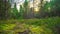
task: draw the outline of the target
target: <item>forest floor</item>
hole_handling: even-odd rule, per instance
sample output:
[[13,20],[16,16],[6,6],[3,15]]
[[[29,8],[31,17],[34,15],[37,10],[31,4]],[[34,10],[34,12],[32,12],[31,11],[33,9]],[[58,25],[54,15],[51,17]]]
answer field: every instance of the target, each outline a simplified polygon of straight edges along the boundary
[[[55,34],[60,33],[58,31],[60,27],[60,17],[51,17],[53,18],[49,18],[39,19],[16,19],[4,20],[0,20],[0,34],[29,34],[27,33],[32,34]],[[57,27],[57,28],[56,29],[56,27]]]

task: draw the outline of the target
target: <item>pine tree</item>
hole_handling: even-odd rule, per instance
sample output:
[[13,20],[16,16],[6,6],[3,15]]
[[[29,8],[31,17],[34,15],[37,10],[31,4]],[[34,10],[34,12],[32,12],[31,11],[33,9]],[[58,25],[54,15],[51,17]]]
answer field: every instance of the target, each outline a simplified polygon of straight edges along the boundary
[[27,17],[28,13],[28,0],[25,0],[23,7],[24,7],[24,18],[27,18],[28,16]]
[[13,9],[13,16],[14,18],[18,18],[18,11],[16,7],[16,2]]
[[22,5],[20,5],[19,16],[21,20],[23,18],[24,8],[23,9]]

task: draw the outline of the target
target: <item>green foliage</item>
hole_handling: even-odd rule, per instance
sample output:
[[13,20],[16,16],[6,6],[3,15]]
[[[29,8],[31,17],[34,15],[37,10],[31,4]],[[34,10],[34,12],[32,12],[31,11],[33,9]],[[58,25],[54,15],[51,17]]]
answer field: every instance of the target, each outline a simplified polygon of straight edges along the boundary
[[12,29],[17,25],[13,24],[0,24],[0,30],[10,30]]
[[11,8],[10,7],[10,3],[9,2],[5,0],[4,2],[4,0],[0,0],[0,19],[8,19],[8,18],[10,14],[9,13]]
[[[60,17],[51,17],[51,18],[47,18],[47,19],[45,18],[45,19],[22,19],[20,20],[19,18],[18,20],[11,19],[11,20],[4,20],[4,21],[0,21],[0,28],[1,30],[0,31],[2,31],[3,30],[8,32],[8,29],[10,32],[11,33],[11,31],[14,31],[13,33],[15,32],[16,34],[17,32],[23,32],[24,30],[28,28],[31,30],[32,34],[57,34],[58,32],[57,31],[59,30],[56,31],[56,28],[55,28],[57,26],[59,27],[60,25],[59,24],[60,24],[59,22],[60,22]],[[57,32],[57,33],[56,32]]]
[[13,15],[13,18],[17,19],[18,17],[18,11],[16,7],[16,2],[13,9],[12,17]]
[[24,11],[24,18],[25,18],[29,17],[27,16],[29,11],[28,10],[28,0],[25,0],[24,5],[23,3]]
[[23,19],[24,9],[22,5],[20,5],[19,16],[20,19]]
[[24,5],[24,7],[27,7],[28,6],[28,2],[29,1],[25,0]]
[[[60,3],[59,0],[52,0],[49,2],[46,1],[46,2],[42,8],[41,6],[41,10],[39,15],[40,15],[39,19],[40,18],[44,17],[42,18],[49,17],[60,16],[60,9],[59,11],[60,7]],[[42,4],[43,4],[43,3],[42,2]]]

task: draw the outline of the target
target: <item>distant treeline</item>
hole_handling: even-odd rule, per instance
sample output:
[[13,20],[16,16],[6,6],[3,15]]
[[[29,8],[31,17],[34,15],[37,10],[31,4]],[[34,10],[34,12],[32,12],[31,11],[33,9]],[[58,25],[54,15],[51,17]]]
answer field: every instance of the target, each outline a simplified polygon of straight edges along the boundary
[[[19,19],[30,18],[45,18],[58,16],[60,17],[60,1],[59,3],[60,0],[52,0],[49,2],[45,1],[45,4],[43,1],[45,0],[41,0],[38,6],[39,7],[39,11],[37,12],[34,11],[34,7],[30,8],[29,9],[29,4],[28,0],[25,0],[24,4],[22,5],[20,5],[20,10],[18,11],[16,7],[16,2],[13,9],[12,7],[11,9],[11,3],[10,5],[9,0],[7,1],[8,0],[3,1],[5,0],[0,0],[0,19],[11,19],[12,18],[17,19],[21,18]],[[34,1],[36,0],[32,0]],[[34,3],[34,2],[33,1],[33,3]]]

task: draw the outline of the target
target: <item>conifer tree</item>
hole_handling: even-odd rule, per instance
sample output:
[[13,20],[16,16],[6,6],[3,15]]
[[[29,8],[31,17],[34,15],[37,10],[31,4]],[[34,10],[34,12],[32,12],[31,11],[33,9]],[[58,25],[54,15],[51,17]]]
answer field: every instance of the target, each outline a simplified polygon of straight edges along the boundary
[[14,18],[18,18],[18,11],[16,6],[16,2],[13,9],[13,16]]

